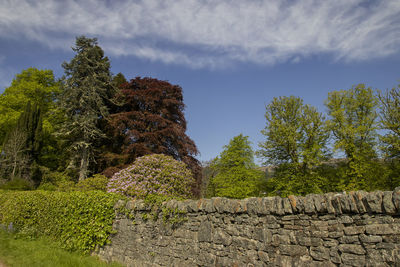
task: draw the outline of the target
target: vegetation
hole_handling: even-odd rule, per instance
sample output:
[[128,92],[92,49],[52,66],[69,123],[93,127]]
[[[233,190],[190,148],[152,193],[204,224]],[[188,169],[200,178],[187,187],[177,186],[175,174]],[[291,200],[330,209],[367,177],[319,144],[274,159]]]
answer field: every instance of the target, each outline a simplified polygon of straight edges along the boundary
[[295,193],[302,194],[322,192],[322,188],[326,181],[316,170],[328,156],[327,145],[329,134],[326,129],[323,115],[313,107],[303,104],[302,99],[292,96],[275,98],[266,108],[265,117],[267,121],[266,128],[260,132],[266,137],[266,142],[261,142],[258,154],[266,163],[279,166],[275,171],[275,176],[268,183],[272,192],[286,195]]
[[243,198],[260,195],[261,186],[264,177],[264,173],[255,169],[254,158],[254,153],[251,148],[248,136],[244,136],[241,134],[232,139],[228,145],[224,146],[224,149],[220,156],[213,161],[210,167],[214,172],[214,176],[210,179],[208,196],[217,196],[233,198]]
[[99,126],[100,120],[105,119],[108,115],[108,108],[106,104],[110,100],[112,91],[110,64],[108,58],[104,56],[104,52],[97,44],[97,39],[91,39],[82,36],[77,38],[75,47],[72,50],[77,53],[70,63],[63,62],[63,66],[65,73],[62,84],[63,91],[60,101],[60,106],[66,117],[62,127],[59,132],[69,144],[71,155],[69,168],[78,168],[80,182],[88,177],[90,164],[93,160],[94,151],[98,142],[105,137]]
[[112,224],[115,217],[114,205],[121,196],[98,191],[82,192],[75,191],[71,192],[62,192],[38,191],[8,191],[0,192],[0,224],[7,226],[11,224],[13,228],[17,231],[19,236],[34,238],[42,236],[46,236],[58,244],[59,247],[69,250],[76,250],[87,253],[93,250],[97,247],[105,245],[108,241],[109,236],[112,231]]
[[[184,107],[182,92],[182,87],[175,85],[171,85],[170,83],[151,78],[137,78],[133,79],[128,83],[123,82],[123,77],[116,77],[115,82],[122,85],[115,101],[123,104],[115,109],[111,115],[108,130],[110,142],[104,154],[108,163],[104,168],[109,168],[113,169],[122,167],[132,163],[136,158],[150,154],[162,154],[171,156],[176,160],[182,161],[189,166],[196,179],[196,183],[193,186],[193,194],[198,195],[201,178],[200,164],[194,157],[198,152],[195,143],[185,134],[186,128],[186,122],[183,111]],[[119,164],[115,166],[112,162]]]
[[110,264],[101,261],[95,257],[89,256],[74,252],[68,252],[57,247],[57,244],[47,239],[43,238],[36,239],[34,240],[18,238],[14,235],[1,230],[0,231],[0,256],[1,262],[11,267],[15,266],[46,267],[54,267],[52,266],[65,267],[75,266],[83,267],[112,266],[114,267],[123,266],[114,262]]
[[145,198],[149,195],[157,195],[169,197],[190,198],[191,194],[191,185],[194,181],[193,176],[191,172],[184,163],[173,159],[172,157],[161,154],[153,154],[137,158],[134,164],[116,173],[110,180],[107,186],[108,192],[118,193],[135,198]]

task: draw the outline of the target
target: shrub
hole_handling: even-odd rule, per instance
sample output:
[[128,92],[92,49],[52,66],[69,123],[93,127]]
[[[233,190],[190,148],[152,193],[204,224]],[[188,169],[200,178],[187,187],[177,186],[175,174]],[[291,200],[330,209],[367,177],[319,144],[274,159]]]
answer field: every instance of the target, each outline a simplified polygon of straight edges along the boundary
[[158,154],[153,154],[137,158],[134,164],[114,174],[107,186],[108,192],[114,192],[137,198],[146,198],[147,195],[158,195],[175,197],[188,198],[191,196],[191,190],[194,179],[192,173],[187,167],[185,163],[176,160],[169,156]]
[[109,235],[112,231],[112,224],[115,217],[114,205],[121,197],[117,195],[98,191],[84,192],[58,192],[38,191],[0,191],[0,224],[7,225],[12,224],[17,232],[27,237],[47,236],[54,240],[63,248],[70,250],[79,250],[85,252],[90,252],[97,246],[102,246],[107,243]]
[[27,180],[26,179],[18,178],[14,178],[14,179],[7,182],[6,182],[0,186],[0,189],[9,190],[32,190],[33,188],[33,184]]
[[55,171],[51,171],[51,170],[47,168],[42,166],[41,169],[42,175],[42,179],[41,183],[38,188],[38,189],[43,190],[55,191],[53,190],[61,191],[71,191],[73,186],[74,186],[74,183],[68,175],[64,173]]
[[107,185],[109,180],[106,176],[100,174],[96,174],[92,177],[90,177],[82,181],[79,181],[75,186],[76,190],[83,191],[88,191],[95,190],[104,191],[104,193],[107,189]]

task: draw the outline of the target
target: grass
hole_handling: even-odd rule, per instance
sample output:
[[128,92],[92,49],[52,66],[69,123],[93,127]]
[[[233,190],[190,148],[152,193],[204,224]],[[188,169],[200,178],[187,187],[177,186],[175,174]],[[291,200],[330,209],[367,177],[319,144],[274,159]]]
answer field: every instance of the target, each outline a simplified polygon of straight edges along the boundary
[[18,238],[0,229],[0,266],[2,262],[8,267],[17,267],[28,266],[33,267],[37,266],[44,267],[69,267],[73,266],[82,267],[104,267],[121,267],[124,266],[117,263],[108,264],[99,260],[97,257],[79,254],[78,252],[69,252],[59,248],[54,244],[48,240],[42,238],[34,240],[29,240]]

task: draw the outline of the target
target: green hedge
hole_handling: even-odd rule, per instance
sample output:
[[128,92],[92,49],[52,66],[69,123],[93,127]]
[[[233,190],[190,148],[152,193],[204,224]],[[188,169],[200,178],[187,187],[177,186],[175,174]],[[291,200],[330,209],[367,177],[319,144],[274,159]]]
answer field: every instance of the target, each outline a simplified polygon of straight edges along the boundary
[[59,243],[60,247],[70,250],[79,250],[87,253],[93,250],[98,246],[103,246],[108,242],[108,238],[112,231],[112,224],[115,217],[114,204],[122,197],[118,195],[98,191],[82,192],[75,191],[71,192],[29,191],[0,191],[0,224],[8,226],[12,223],[13,228],[19,233],[28,237],[47,236]]

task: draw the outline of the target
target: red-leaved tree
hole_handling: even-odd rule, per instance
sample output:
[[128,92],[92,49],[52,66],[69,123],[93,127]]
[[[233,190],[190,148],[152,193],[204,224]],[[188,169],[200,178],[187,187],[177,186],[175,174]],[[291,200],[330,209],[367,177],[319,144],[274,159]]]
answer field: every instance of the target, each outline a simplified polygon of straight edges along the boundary
[[194,195],[199,195],[199,186],[201,182],[201,169],[199,161],[193,157],[198,153],[196,145],[186,134],[186,122],[183,111],[184,107],[182,92],[182,88],[177,85],[173,85],[166,81],[162,81],[152,78],[142,78],[138,77],[120,86],[120,90],[117,96],[117,102],[123,103],[112,112],[108,125],[108,132],[110,136],[110,142],[107,146],[109,152],[103,154],[103,158],[108,166],[104,173],[109,175],[131,163],[137,158],[149,154],[164,154],[172,156],[174,159],[182,161],[186,163],[192,171],[196,180],[193,190]]

